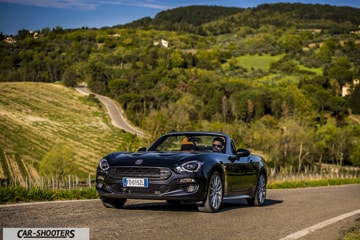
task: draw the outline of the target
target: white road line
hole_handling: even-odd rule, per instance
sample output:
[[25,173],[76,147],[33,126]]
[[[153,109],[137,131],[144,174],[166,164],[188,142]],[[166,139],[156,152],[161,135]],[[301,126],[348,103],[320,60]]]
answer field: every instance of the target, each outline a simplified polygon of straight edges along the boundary
[[312,226],[299,231],[289,235],[285,237],[280,239],[281,240],[294,240],[299,239],[304,236],[310,233],[325,227],[332,224],[349,217],[353,216],[357,214],[360,214],[360,209],[347,213],[336,217],[335,217],[319,223]]

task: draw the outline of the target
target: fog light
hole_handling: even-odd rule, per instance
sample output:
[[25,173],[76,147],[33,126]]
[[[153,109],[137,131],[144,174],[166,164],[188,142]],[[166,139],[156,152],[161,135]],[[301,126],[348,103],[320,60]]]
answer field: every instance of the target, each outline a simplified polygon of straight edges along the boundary
[[103,183],[99,182],[98,184],[97,182],[97,188],[102,188],[103,187]]
[[195,192],[197,191],[198,187],[197,185],[191,185],[187,186],[186,190],[188,193]]

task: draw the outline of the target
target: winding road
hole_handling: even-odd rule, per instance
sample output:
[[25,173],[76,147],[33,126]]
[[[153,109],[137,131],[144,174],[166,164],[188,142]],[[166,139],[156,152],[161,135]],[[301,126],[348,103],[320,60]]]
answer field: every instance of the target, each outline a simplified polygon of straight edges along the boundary
[[250,207],[242,200],[224,202],[219,212],[214,214],[198,212],[194,204],[186,204],[178,206],[170,205],[163,201],[137,200],[128,200],[123,209],[111,209],[103,207],[99,200],[88,200],[64,201],[0,205],[0,232],[4,227],[29,228],[89,228],[91,240],[104,239],[110,240],[120,239],[135,240],[139,239],[160,240],[199,240],[255,240],[259,239],[274,240],[336,240],[341,239],[345,232],[355,225],[360,219],[360,184],[350,185],[296,189],[268,190],[268,198],[263,207]]
[[98,99],[104,104],[107,109],[111,119],[112,119],[112,124],[116,127],[123,129],[123,130],[145,138],[147,137],[145,133],[130,124],[125,118],[123,114],[123,110],[120,108],[116,102],[109,98],[98,94],[95,94],[89,91],[85,86],[86,85],[79,85],[75,87],[77,91],[84,95],[94,94],[96,97]]

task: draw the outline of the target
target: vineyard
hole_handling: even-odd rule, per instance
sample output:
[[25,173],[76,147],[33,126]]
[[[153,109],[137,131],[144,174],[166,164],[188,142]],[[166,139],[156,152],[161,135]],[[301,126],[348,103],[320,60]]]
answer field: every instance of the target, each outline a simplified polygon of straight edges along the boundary
[[60,142],[65,143],[75,149],[74,158],[74,163],[76,171],[74,177],[67,181],[78,181],[82,179],[88,180],[90,176],[94,177],[97,163],[102,156],[112,151],[121,149],[121,136],[124,132],[112,125],[104,107],[88,100],[87,96],[82,95],[73,89],[67,88],[59,84],[21,82],[23,83],[0,83],[0,184],[14,184],[22,186],[36,186],[50,180],[43,179],[38,172],[38,165],[45,154],[49,152],[53,145]]

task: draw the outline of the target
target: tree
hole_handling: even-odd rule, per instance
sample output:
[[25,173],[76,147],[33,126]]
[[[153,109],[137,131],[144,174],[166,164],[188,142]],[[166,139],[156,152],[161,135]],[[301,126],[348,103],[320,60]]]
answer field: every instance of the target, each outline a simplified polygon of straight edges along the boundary
[[119,146],[119,150],[120,148],[122,152],[124,149],[129,152],[132,151],[136,151],[139,147],[139,139],[135,134],[129,133],[127,132],[122,135],[121,145]]
[[23,30],[18,30],[18,34],[17,35],[18,39],[22,40],[25,39],[25,38],[30,36],[30,34],[29,30],[25,29],[21,29]]
[[169,131],[168,130],[168,125],[169,121],[167,116],[165,115],[160,111],[151,110],[149,114],[143,121],[143,125],[142,127],[147,130],[150,134],[150,136],[154,139],[165,132]]
[[303,91],[299,89],[290,87],[287,91],[288,91],[289,99],[290,105],[293,110],[294,117],[299,124],[303,126],[309,123],[309,120],[313,118],[314,115],[313,106],[310,100],[305,96],[304,91]]
[[170,53],[170,58],[171,68],[177,68],[184,67],[185,65],[185,61],[181,53],[182,52],[177,51],[173,51],[175,52]]
[[119,96],[123,93],[125,92],[129,85],[129,81],[126,79],[112,79],[111,81],[110,79],[109,85],[110,95],[111,93],[112,97],[116,97],[115,98]]
[[304,166],[306,162],[310,163],[310,160],[306,159],[312,150],[313,141],[312,140],[311,131],[307,128],[298,123],[292,119],[285,119],[285,121],[281,123],[281,128],[280,144],[279,149],[280,147],[279,159],[287,166],[292,166],[300,171],[301,171]]
[[335,117],[337,126],[340,127],[344,125],[345,123],[345,116],[349,115],[348,114],[348,111],[347,104],[346,100],[340,97],[334,96],[328,100],[332,112],[332,116],[334,116]]
[[39,164],[39,173],[47,177],[54,177],[57,181],[57,186],[59,186],[61,181],[63,180],[65,176],[73,173],[75,168],[73,160],[74,153],[74,149],[62,143],[56,143],[52,148],[41,160]]
[[287,34],[289,35],[284,35],[279,39],[279,43],[282,47],[285,52],[287,53],[291,53],[293,54],[301,51],[303,46],[302,41],[300,36],[293,34]]
[[353,114],[360,114],[360,85],[357,85],[351,95],[349,99],[349,106],[351,109]]
[[351,82],[353,76],[353,72],[349,70],[345,67],[338,65],[336,65],[330,68],[326,71],[326,75],[337,80],[340,84],[341,85],[343,85],[349,82]]
[[106,92],[108,83],[108,77],[106,73],[106,65],[100,62],[91,62],[88,67],[88,71],[89,77],[88,85],[90,89],[97,93],[103,94]]
[[348,156],[349,151],[349,147],[351,146],[350,142],[351,138],[351,129],[343,128],[336,128],[336,132],[335,137],[330,150],[333,154],[335,156],[336,162],[337,165],[342,166],[344,162]]
[[65,86],[72,87],[76,86],[77,82],[79,79],[79,77],[77,73],[74,69],[70,68],[67,68],[64,73],[62,77],[62,80]]
[[242,120],[245,118],[247,110],[246,105],[246,100],[243,96],[242,92],[239,91],[232,94],[229,99],[229,105],[231,110],[231,114],[234,116],[235,120]]
[[360,132],[360,127],[355,127],[351,129],[352,136],[350,149],[349,150],[349,161],[350,161],[352,165],[360,167],[360,140],[358,136],[359,136]]

